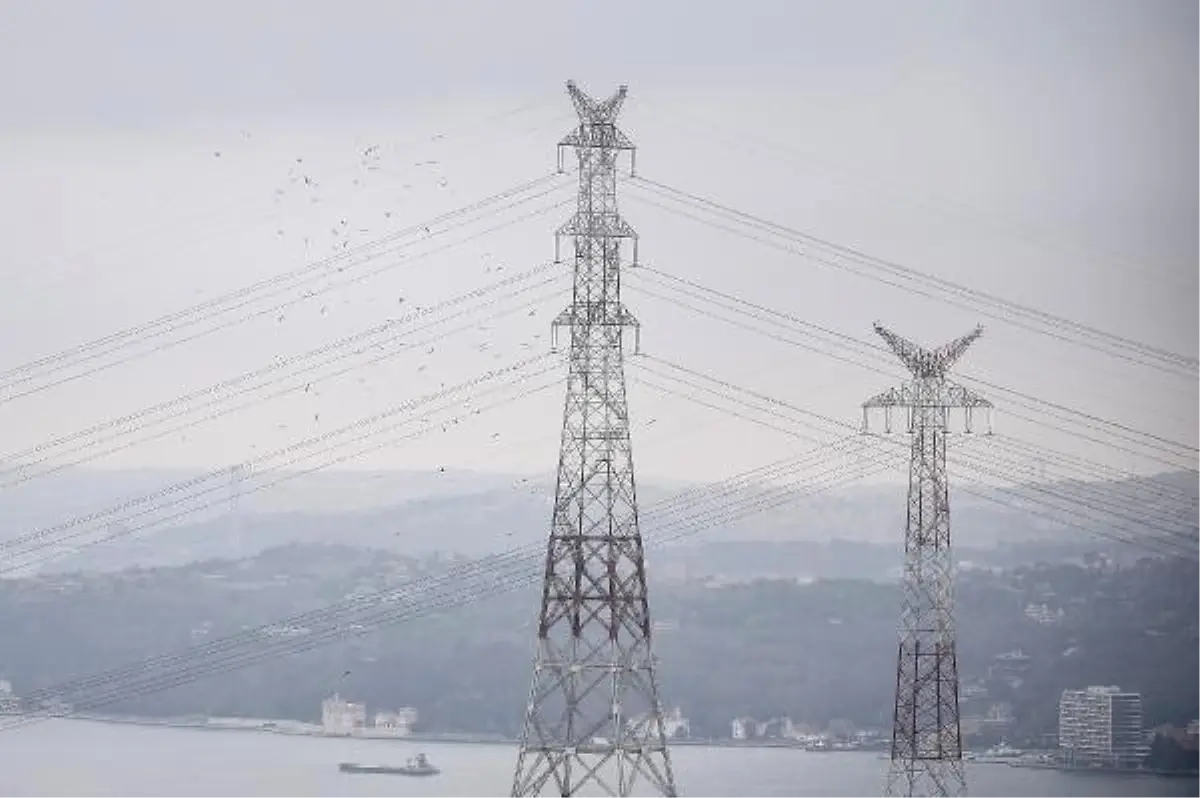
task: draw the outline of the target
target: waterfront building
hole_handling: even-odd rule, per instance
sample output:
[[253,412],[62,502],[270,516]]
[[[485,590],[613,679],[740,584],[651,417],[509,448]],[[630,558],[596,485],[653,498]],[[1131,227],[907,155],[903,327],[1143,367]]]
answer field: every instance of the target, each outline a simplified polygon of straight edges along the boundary
[[322,702],[322,725],[326,734],[342,736],[361,734],[361,730],[366,726],[366,709],[364,704],[343,701],[337,693]]
[[1081,767],[1137,767],[1148,752],[1142,722],[1142,703],[1140,693],[1123,692],[1117,686],[1091,686],[1081,690],[1065,690],[1060,698],[1059,711],[1059,745],[1065,764]]
[[409,707],[395,712],[382,711],[375,714],[374,727],[377,732],[387,734],[391,736],[409,736],[419,716],[416,709]]

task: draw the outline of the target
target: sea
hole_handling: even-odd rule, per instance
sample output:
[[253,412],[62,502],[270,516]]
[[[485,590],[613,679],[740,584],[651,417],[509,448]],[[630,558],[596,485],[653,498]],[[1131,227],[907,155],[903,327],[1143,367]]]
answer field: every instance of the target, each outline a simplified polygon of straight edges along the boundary
[[[0,795],[41,796],[508,796],[517,749],[512,744],[419,743],[410,741],[307,737],[254,731],[172,728],[57,719],[0,732]],[[887,765],[878,753],[854,752],[817,753],[790,749],[678,746],[671,750],[680,795],[697,796],[880,796]],[[967,788],[972,796],[1197,796],[1197,778],[1091,774],[1015,767],[1004,764],[969,763]],[[420,751],[443,771],[432,778],[340,773],[336,767],[341,760],[370,764],[398,764]]]

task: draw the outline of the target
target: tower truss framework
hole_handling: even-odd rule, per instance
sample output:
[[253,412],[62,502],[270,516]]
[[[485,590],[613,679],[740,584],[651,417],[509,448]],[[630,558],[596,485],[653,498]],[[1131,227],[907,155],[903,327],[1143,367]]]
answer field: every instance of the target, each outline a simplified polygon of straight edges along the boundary
[[556,252],[566,238],[573,244],[574,280],[572,302],[555,320],[552,330],[569,329],[568,376],[556,489],[537,632],[537,649],[512,790],[513,796],[603,794],[624,796],[649,789],[670,797],[676,793],[658,693],[642,540],[639,527],[623,366],[625,329],[638,332],[638,322],[620,301],[622,247],[630,245],[636,262],[636,234],[618,213],[616,165],[621,152],[633,154],[634,145],[614,124],[628,91],[624,86],[606,100],[594,100],[569,81],[567,88],[580,122],[559,144],[559,167],[564,148],[574,148],[578,163],[579,183],[577,212],[556,231]]
[[975,410],[985,410],[990,433],[991,404],[968,389],[947,380],[946,373],[982,333],[982,327],[937,349],[924,349],[876,323],[875,330],[910,371],[913,379],[869,399],[863,406],[865,430],[871,409],[883,410],[887,432],[891,431],[894,411],[903,412],[911,444],[902,594],[890,764],[886,786],[886,795],[966,795],[966,782],[962,756],[958,682],[953,613],[953,565],[951,547],[949,490],[946,467],[946,450],[951,410],[962,409],[967,433],[972,432]]

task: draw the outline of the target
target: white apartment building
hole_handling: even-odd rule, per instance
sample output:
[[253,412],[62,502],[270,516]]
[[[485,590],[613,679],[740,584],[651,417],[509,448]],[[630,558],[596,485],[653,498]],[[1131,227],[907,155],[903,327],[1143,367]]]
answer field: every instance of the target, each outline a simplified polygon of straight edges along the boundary
[[[690,737],[690,720],[683,715],[681,708],[676,707],[665,714],[662,720],[662,730],[666,739],[678,739]],[[627,728],[634,734],[651,736],[656,735],[658,730],[653,724],[648,714],[642,714],[630,719],[627,723]]]
[[383,711],[376,713],[374,720],[374,728],[379,732],[384,732],[393,736],[405,736],[410,735],[419,715],[416,709],[410,707],[401,709],[396,712]]
[[20,700],[13,692],[12,686],[10,682],[0,678],[0,714],[11,714],[19,712],[20,708]]
[[1081,690],[1066,690],[1061,694],[1059,710],[1059,747],[1068,763],[1083,766],[1106,766],[1117,767],[1136,766],[1148,752],[1143,729],[1141,694],[1124,692],[1115,686],[1091,686]]
[[347,702],[341,699],[337,693],[322,702],[322,725],[326,734],[344,736],[359,734],[366,725],[366,708],[364,704]]

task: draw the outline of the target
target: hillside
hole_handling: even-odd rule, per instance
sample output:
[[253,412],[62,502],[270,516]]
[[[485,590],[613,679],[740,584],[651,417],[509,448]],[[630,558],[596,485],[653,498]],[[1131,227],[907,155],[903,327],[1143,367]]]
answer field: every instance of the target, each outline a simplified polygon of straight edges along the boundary
[[[1145,693],[1147,724],[1185,723],[1197,714],[1197,564],[1148,558],[1121,568],[1091,556],[1087,565],[1027,565],[1000,572],[965,571],[957,587],[964,727],[984,741],[1002,732],[1015,742],[1054,732],[1056,698],[1063,688],[1112,683]],[[724,585],[707,579],[667,580],[652,575],[656,638],[666,701],[682,707],[700,736],[727,736],[732,716],[788,717],[822,729],[837,718],[861,727],[885,727],[892,705],[897,586],[862,580],[824,579],[805,584],[775,579]],[[396,584],[446,565],[350,548],[291,546],[242,563],[212,562],[177,568],[0,582],[0,670],[21,693],[268,623],[302,643],[306,631],[277,625],[283,618]],[[416,705],[425,729],[514,733],[528,682],[537,590],[528,587],[415,620],[402,619],[432,599],[416,594],[383,614],[400,622],[376,628],[363,613],[345,618],[342,642],[160,692],[123,694],[109,709],[147,714],[205,713],[314,720],[320,699],[336,689],[375,708]],[[61,696],[72,703],[86,702],[91,691]],[[979,721],[988,714],[1007,719],[1000,725]],[[189,661],[198,668],[207,660],[194,654]],[[260,650],[265,638],[244,650]]]

